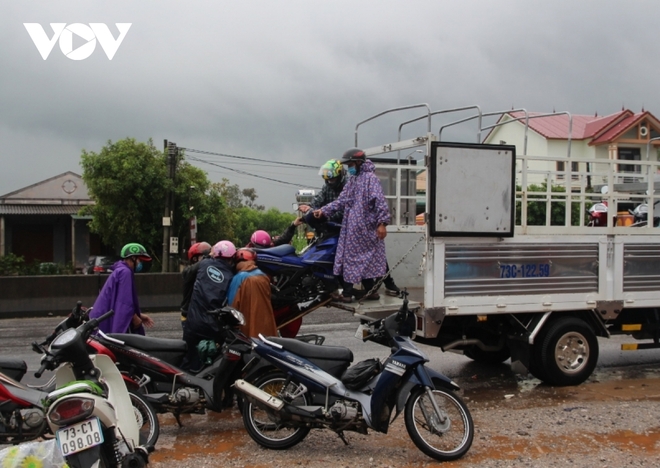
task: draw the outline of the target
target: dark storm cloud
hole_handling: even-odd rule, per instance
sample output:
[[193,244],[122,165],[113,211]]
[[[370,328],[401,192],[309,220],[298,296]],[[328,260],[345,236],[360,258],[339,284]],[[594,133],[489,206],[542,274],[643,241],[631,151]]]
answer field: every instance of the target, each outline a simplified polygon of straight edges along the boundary
[[[388,108],[426,102],[435,110],[477,104],[486,112],[523,106],[531,111],[567,110],[574,113],[612,113],[624,105],[638,112],[642,106],[660,115],[654,57],[655,23],[660,6],[655,2],[485,1],[308,1],[182,2],[164,1],[68,2],[3,2],[0,18],[0,154],[4,165],[0,177],[0,193],[5,193],[67,170],[77,171],[81,148],[97,151],[108,141],[130,136],[142,140],[152,137],[158,147],[166,137],[182,146],[216,152],[318,165],[352,145],[356,123]],[[99,48],[87,60],[73,61],[63,56],[57,44],[46,61],[42,60],[23,26],[27,22],[41,23],[50,37],[49,22],[107,23],[116,37],[115,22],[133,23],[112,62]],[[202,166],[215,181],[225,176],[244,187],[257,187],[261,204],[289,208],[295,188],[227,172],[211,166]],[[398,124],[423,113],[417,109],[382,119],[382,125],[368,123],[360,129],[360,142],[366,146],[396,140]],[[310,186],[319,186],[316,171],[239,166],[243,169]],[[426,132],[424,122],[405,127],[405,139]],[[464,112],[453,116],[433,118],[434,133],[442,123],[470,115]],[[472,123],[461,135],[475,133]]]

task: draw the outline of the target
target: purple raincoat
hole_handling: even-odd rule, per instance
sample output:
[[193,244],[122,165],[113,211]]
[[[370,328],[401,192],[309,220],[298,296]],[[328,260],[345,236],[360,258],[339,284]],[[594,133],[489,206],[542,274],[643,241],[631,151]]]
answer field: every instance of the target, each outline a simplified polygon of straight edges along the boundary
[[131,320],[136,313],[140,315],[139,304],[134,282],[134,271],[121,260],[113,265],[111,274],[108,278],[94,304],[90,318],[96,318],[113,309],[115,314],[99,324],[99,329],[105,333],[132,333],[145,334],[144,328],[141,324],[137,329],[131,329]]
[[382,276],[386,273],[386,256],[384,240],[378,239],[377,232],[378,224],[383,223],[389,224],[391,218],[379,179],[374,173],[375,165],[367,159],[362,165],[359,172],[356,176],[350,177],[338,199],[321,208],[322,213],[328,218],[338,211],[344,211],[342,228],[340,233],[333,271],[335,275],[343,275],[345,281],[352,283],[358,283],[363,279],[375,278]]

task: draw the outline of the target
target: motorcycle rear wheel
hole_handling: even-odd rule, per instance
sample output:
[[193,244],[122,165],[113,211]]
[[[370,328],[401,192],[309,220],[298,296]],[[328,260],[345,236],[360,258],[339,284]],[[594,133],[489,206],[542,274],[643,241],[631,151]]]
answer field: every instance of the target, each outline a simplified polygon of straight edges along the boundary
[[[288,421],[284,422],[277,417],[272,410],[267,411],[246,400],[243,405],[242,414],[246,430],[253,440],[263,447],[276,450],[283,450],[294,446],[303,440],[311,430],[307,427],[295,425],[296,423]],[[281,394],[284,389],[287,377],[284,373],[277,371],[258,378],[253,385],[271,395],[297,406],[305,406],[310,404],[310,399],[306,393],[291,401],[287,401]]]
[[452,392],[441,389],[433,389],[432,393],[441,413],[440,418],[436,413],[429,396],[425,388],[420,387],[411,393],[405,406],[405,422],[407,431],[412,440],[421,451],[432,458],[441,461],[449,461],[458,459],[465,455],[471,446],[474,434],[474,425],[469,411],[465,403],[456,395]]
[[140,394],[133,391],[129,391],[129,394],[138,426],[139,432],[139,444],[142,446],[155,446],[156,443],[159,437],[159,421],[155,412],[150,403]]

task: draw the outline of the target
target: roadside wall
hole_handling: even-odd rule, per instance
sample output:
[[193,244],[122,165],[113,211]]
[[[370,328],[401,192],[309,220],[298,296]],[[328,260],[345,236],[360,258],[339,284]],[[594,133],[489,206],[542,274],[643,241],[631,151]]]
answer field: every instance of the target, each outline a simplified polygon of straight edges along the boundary
[[[0,317],[22,317],[41,316],[50,314],[61,315],[70,312],[79,300],[86,306],[92,306],[99,292],[109,275],[62,275],[58,276],[22,276],[0,277]],[[179,309],[182,295],[182,277],[180,273],[148,273],[134,275],[141,309],[145,311],[174,311]]]

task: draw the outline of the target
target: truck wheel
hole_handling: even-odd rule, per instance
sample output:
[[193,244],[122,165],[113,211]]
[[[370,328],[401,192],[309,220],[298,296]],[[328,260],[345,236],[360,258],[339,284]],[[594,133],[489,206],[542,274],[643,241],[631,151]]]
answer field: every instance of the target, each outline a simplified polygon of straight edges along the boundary
[[478,363],[489,364],[493,365],[502,363],[511,357],[510,349],[507,346],[497,351],[485,351],[477,346],[471,346],[464,350],[464,355]]
[[540,354],[536,360],[541,368],[539,373],[543,376],[542,380],[551,385],[564,386],[578,385],[586,380],[592,373],[597,363],[599,352],[597,338],[592,329],[582,320],[572,317],[568,317],[557,320],[548,325],[547,332],[543,334],[539,343],[540,347]]

